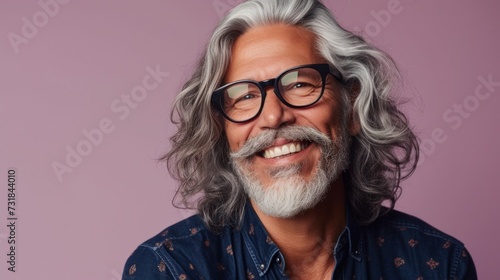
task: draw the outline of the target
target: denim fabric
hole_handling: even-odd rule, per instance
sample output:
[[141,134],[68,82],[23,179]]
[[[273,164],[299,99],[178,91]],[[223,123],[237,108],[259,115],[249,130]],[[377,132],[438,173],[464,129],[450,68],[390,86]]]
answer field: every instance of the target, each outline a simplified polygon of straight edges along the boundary
[[[218,235],[209,231],[199,217],[195,215],[168,228],[139,246],[128,259],[125,265],[122,279],[127,280],[180,279],[288,279],[285,273],[287,264],[279,249],[273,242],[249,203],[247,203],[242,227],[238,229],[227,227]],[[333,252],[336,263],[331,279],[477,279],[475,268],[472,259],[462,243],[454,238],[409,215],[394,210],[367,226],[359,226],[348,216],[346,228],[340,236]]]

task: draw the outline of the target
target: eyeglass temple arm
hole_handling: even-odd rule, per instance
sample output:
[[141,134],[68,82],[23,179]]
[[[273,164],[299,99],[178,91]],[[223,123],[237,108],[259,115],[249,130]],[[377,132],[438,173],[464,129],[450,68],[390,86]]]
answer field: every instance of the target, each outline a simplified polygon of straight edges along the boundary
[[342,75],[338,69],[333,66],[329,64],[329,70],[331,74],[340,80],[344,80],[343,79]]

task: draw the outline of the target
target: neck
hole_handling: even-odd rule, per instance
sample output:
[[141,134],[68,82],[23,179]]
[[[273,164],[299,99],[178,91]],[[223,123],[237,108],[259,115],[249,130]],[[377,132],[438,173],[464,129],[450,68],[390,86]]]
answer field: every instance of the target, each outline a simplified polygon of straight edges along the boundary
[[332,185],[326,197],[318,205],[291,218],[279,218],[268,216],[262,212],[252,200],[252,205],[267,231],[269,235],[285,257],[287,265],[287,270],[289,274],[306,275],[310,276],[315,274],[325,278],[330,278],[334,267],[333,249],[338,238],[344,229],[346,224],[345,200],[344,187],[341,180],[337,180]]

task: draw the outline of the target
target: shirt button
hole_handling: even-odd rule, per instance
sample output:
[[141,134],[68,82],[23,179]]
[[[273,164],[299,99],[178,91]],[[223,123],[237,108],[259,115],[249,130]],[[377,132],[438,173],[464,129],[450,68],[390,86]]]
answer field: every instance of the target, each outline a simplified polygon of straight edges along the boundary
[[260,267],[261,270],[264,270],[265,269],[265,265],[263,264],[261,264]]
[[279,264],[277,265],[281,265],[281,260],[278,256],[276,259],[276,262]]

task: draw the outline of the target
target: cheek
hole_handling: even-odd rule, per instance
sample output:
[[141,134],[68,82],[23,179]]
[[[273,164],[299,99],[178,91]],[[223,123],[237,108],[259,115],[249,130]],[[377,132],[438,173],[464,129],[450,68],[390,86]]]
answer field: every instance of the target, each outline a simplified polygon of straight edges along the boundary
[[229,123],[231,122],[226,121],[224,125],[225,132],[229,146],[230,150],[232,151],[236,151],[245,143],[249,136],[250,130],[248,126],[241,124]]
[[317,107],[303,115],[303,118],[307,121],[303,124],[314,127],[318,130],[332,139],[335,139],[342,124],[342,116],[340,110],[336,104],[328,102],[323,104]]
[[325,99],[324,108],[318,111],[316,115],[316,120],[324,126],[324,133],[328,134],[333,140],[337,137],[338,131],[340,131],[343,124],[343,115],[342,108],[341,104],[340,98],[336,98],[329,96]]

